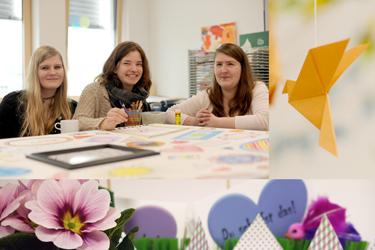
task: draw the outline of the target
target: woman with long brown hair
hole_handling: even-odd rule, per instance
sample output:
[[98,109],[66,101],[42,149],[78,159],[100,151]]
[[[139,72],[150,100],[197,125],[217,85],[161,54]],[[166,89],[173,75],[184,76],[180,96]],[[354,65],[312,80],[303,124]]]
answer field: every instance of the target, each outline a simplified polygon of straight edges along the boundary
[[181,113],[181,124],[185,125],[214,127],[259,130],[268,130],[269,98],[269,92],[267,86],[262,82],[255,80],[247,57],[244,51],[238,45],[228,43],[220,46],[215,52],[214,75],[212,83],[210,87],[194,96],[182,103],[174,106],[167,110],[165,118],[165,123],[175,123],[175,111],[179,109]]
[[[133,102],[142,101],[142,111],[151,111],[150,107],[146,100],[148,98],[150,89],[152,84],[147,58],[142,48],[136,43],[127,41],[119,44],[113,51],[103,66],[103,72],[96,78],[94,82],[86,86],[81,95],[77,109],[73,119],[79,119],[80,130],[92,130],[96,129],[113,130],[119,124],[128,121],[127,116],[121,104],[122,103],[129,109]],[[111,107],[112,102],[116,107]]]
[[0,138],[5,138],[43,135],[61,133],[55,127],[55,123],[63,119],[70,119],[74,113],[77,103],[73,100],[68,100],[67,95],[67,79],[63,60],[60,53],[54,48],[50,46],[41,46],[32,55],[26,79],[26,86],[28,86],[27,90],[15,91],[10,93],[4,97],[0,105]]

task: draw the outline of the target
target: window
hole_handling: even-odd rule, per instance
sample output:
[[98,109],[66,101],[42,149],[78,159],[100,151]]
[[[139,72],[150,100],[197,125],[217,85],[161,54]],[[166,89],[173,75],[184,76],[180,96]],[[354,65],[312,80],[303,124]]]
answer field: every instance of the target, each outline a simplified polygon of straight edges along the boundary
[[103,65],[115,46],[115,11],[116,1],[112,0],[70,0],[69,5],[68,51],[68,84],[69,82],[68,93],[69,96],[79,96],[85,86],[92,82],[102,71]]
[[2,34],[0,41],[0,98],[4,97],[7,94],[12,91],[23,89],[23,49],[22,38],[23,34],[22,29],[22,0],[0,0],[0,34]]

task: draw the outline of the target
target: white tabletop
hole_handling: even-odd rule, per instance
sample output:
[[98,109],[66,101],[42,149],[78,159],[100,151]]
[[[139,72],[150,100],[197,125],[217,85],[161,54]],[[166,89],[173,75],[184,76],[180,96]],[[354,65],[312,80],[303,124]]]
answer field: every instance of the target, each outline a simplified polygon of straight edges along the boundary
[[[192,178],[268,178],[269,153],[268,146],[269,136],[268,132],[260,131],[194,127],[157,124],[139,127],[146,132],[142,133],[133,128],[121,132],[105,131],[90,131],[53,135],[6,139],[0,140],[0,178],[22,179],[43,178],[94,178],[98,179],[107,178],[156,178],[169,179]],[[70,170],[25,157],[33,153],[68,149],[91,146],[101,144],[111,144],[129,147],[136,147],[159,152],[159,155],[145,157]],[[145,135],[158,133],[153,126],[159,126],[158,130],[162,131],[166,130],[171,132],[146,139]],[[185,130],[174,131],[175,127]],[[129,134],[123,132],[133,132]]]

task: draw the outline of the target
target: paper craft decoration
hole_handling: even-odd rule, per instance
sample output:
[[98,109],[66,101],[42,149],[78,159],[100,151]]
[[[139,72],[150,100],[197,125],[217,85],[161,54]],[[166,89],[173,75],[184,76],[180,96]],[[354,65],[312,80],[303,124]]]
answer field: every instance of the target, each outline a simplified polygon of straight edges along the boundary
[[375,239],[370,245],[368,249],[369,250],[375,250]]
[[161,150],[161,152],[166,153],[173,153],[190,152],[203,152],[203,150],[199,147],[192,145],[178,145],[171,148],[169,148]]
[[315,235],[310,244],[308,250],[343,250],[343,249],[335,232],[333,228],[326,215],[324,214],[322,218],[321,222],[315,234]]
[[31,172],[30,170],[21,168],[16,168],[13,166],[0,166],[0,177],[10,176],[26,174]]
[[151,138],[164,135],[167,134],[189,129],[189,128],[185,127],[165,126],[151,125],[147,125],[149,126],[139,126],[139,127],[142,131],[142,132],[137,129],[138,128],[132,127],[125,127],[117,128],[111,132],[113,132],[134,135],[146,138]]
[[270,250],[268,249],[277,250],[283,250],[283,249],[278,242],[267,226],[260,214],[258,214],[250,226],[242,236],[237,243],[233,250],[247,250],[251,249],[264,250]]
[[48,137],[40,138],[36,139],[34,136],[34,138],[28,139],[18,139],[9,141],[4,143],[5,145],[19,147],[39,146],[52,144],[63,143],[68,142],[73,140],[72,138],[64,137]]
[[344,52],[349,39],[342,41],[314,48],[309,51],[297,80],[298,81],[287,80],[282,93],[288,93],[288,102],[299,112],[321,131],[319,141],[319,145],[331,153],[338,157],[334,129],[331,115],[331,111],[328,92],[336,81],[350,65],[370,44],[361,45]]
[[199,130],[195,130],[174,138],[172,139],[181,140],[207,140],[217,135],[218,134],[222,133],[222,131],[207,131]]
[[201,224],[201,221],[199,217],[197,223],[197,224],[192,236],[186,249],[189,250],[209,250],[208,244],[205,236],[205,232]]
[[93,137],[87,140],[87,142],[94,142],[107,143],[111,143],[116,141],[120,138],[118,137],[101,137],[97,136],[99,137]]
[[212,207],[209,212],[208,219],[208,225],[209,231],[213,240],[222,248],[225,240],[232,238],[240,238],[254,219],[259,212],[255,203],[251,199],[244,195],[240,194],[229,194],[216,201]]
[[250,151],[267,152],[269,151],[269,139],[265,139],[267,140],[261,140],[253,142],[246,143],[240,146],[241,149]]
[[258,206],[259,212],[275,237],[283,237],[288,230],[290,225],[294,223],[301,222],[307,206],[307,190],[303,180],[270,180],[263,189],[259,197]]
[[208,27],[203,27],[201,30],[203,44],[201,47],[202,50],[214,50],[218,48],[221,44],[228,43],[235,43],[236,31],[235,22],[231,22],[233,23],[230,23],[215,25]]
[[136,238],[148,237],[149,238],[175,238],[177,234],[177,225],[175,220],[171,213],[162,207],[149,205],[137,208],[135,212],[128,222],[125,223],[124,228],[125,233],[127,233],[136,226],[139,226],[139,230],[135,237]]

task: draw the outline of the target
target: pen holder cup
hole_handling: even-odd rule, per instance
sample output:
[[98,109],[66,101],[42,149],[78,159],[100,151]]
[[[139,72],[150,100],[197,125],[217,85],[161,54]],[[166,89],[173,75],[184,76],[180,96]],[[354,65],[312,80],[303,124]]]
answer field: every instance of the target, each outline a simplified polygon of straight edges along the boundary
[[138,111],[128,111],[129,117],[132,121],[132,123],[129,119],[126,123],[125,121],[125,126],[132,126],[137,125],[137,126],[141,125],[142,115],[142,111],[136,112]]
[[164,124],[164,122],[165,112],[144,112],[142,116],[142,124],[145,125],[158,123],[159,124]]

